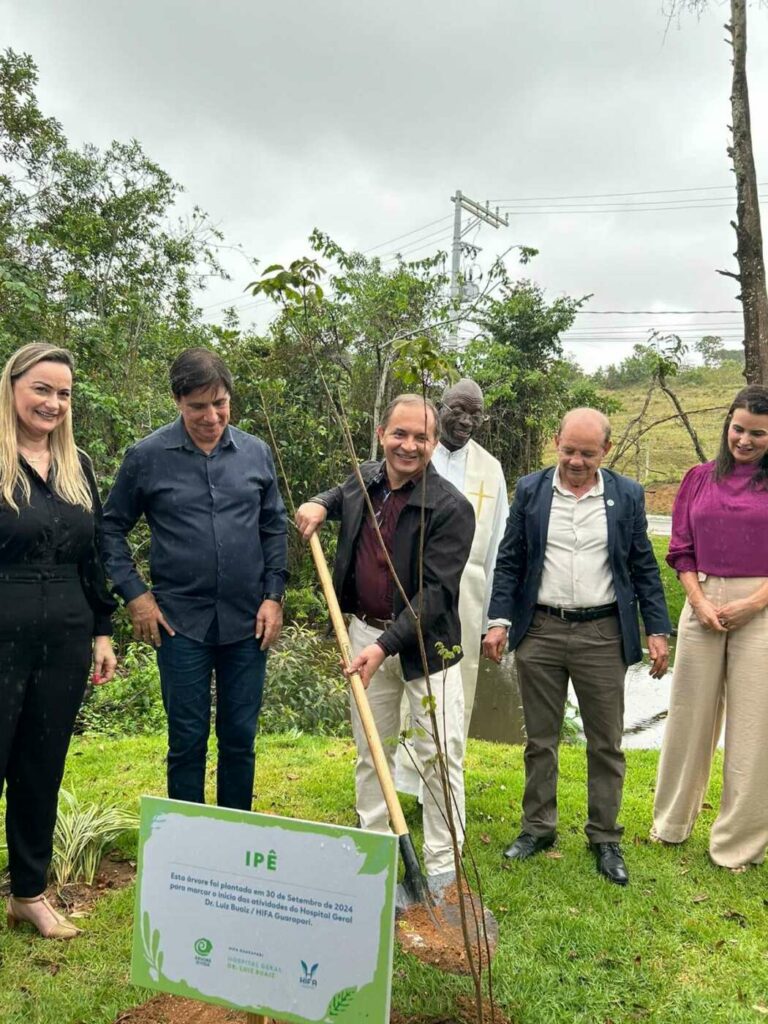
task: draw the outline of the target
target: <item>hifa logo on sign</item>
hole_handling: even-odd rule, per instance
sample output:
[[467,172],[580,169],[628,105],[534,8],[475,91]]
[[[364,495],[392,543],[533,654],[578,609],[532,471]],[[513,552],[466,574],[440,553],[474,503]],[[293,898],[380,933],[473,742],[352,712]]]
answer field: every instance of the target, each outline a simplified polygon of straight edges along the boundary
[[299,979],[299,984],[310,987],[317,987],[318,983],[315,974],[318,968],[319,964],[315,962],[310,969],[304,959],[300,961],[303,973],[303,974]]

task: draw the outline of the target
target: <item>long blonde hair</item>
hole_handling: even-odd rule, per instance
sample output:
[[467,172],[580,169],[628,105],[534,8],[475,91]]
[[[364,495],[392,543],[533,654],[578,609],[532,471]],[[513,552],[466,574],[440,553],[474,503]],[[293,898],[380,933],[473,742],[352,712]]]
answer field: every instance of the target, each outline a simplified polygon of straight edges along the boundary
[[[7,360],[0,379],[0,500],[18,512],[19,508],[14,497],[16,490],[20,491],[24,503],[28,505],[30,498],[30,487],[28,478],[21,466],[18,454],[18,425],[14,397],[14,382],[38,363],[46,361],[64,364],[74,372],[74,359],[68,350],[45,343],[36,342],[21,347]],[[93,500],[74,440],[70,405],[63,420],[51,433],[49,441],[55,491],[67,502],[92,510]]]

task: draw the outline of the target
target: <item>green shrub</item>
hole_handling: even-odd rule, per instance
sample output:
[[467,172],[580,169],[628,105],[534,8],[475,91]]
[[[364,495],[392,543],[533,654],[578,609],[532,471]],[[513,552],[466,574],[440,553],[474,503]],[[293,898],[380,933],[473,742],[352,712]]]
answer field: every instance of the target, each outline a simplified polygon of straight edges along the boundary
[[269,656],[264,697],[260,720],[260,731],[270,733],[285,732],[292,730],[321,735],[349,735],[347,685],[339,667],[339,659],[335,646],[316,632],[298,623],[285,626],[278,644]]
[[77,720],[75,732],[92,732],[116,737],[121,736],[165,732],[166,720],[161,695],[158,670],[154,651],[145,645],[131,642],[126,647],[120,662],[116,678],[109,683],[89,689]]
[[311,586],[303,586],[295,588],[288,588],[286,594],[284,615],[287,622],[294,622],[304,625],[317,625],[326,623],[328,618],[326,604],[317,589]]
[[139,820],[136,814],[118,808],[100,806],[93,803],[81,804],[75,795],[61,789],[53,845],[53,855],[50,868],[51,877],[57,886],[83,881],[88,885],[92,884],[103,854],[124,832],[138,828]]

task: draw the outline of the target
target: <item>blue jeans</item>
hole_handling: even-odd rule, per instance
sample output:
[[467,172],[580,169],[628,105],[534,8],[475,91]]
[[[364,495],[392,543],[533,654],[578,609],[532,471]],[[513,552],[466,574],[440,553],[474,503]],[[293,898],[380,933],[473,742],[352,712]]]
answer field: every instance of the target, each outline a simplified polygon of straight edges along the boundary
[[262,699],[267,656],[254,636],[226,645],[196,641],[178,634],[173,637],[164,634],[157,654],[163,700],[168,720],[168,741],[167,776],[169,797],[204,804],[205,771],[211,712],[211,676],[216,671],[216,734],[218,742],[217,801],[218,806],[251,810],[255,762],[254,742]]

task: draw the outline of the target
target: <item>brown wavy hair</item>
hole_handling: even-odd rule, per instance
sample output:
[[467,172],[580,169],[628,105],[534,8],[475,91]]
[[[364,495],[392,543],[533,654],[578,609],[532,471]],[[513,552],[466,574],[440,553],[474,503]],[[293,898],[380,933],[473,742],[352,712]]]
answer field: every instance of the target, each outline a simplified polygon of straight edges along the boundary
[[[768,416],[768,387],[761,385],[752,384],[739,391],[732,402],[724,421],[719,449],[715,462],[714,473],[715,479],[719,480],[733,472],[735,461],[728,447],[728,434],[734,412],[739,409],[743,409],[751,414]],[[768,451],[763,457],[752,479],[752,486],[756,488],[765,488],[768,484]]]

